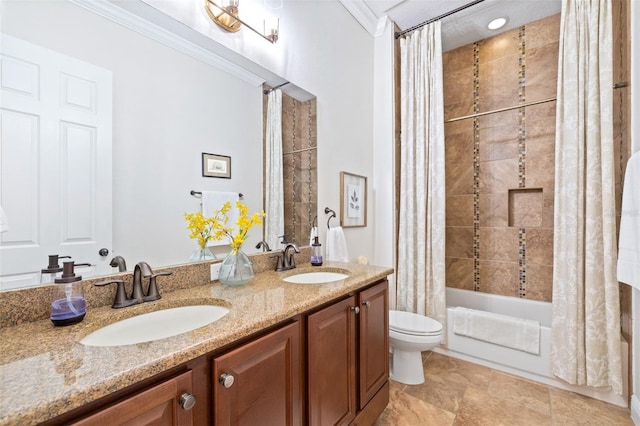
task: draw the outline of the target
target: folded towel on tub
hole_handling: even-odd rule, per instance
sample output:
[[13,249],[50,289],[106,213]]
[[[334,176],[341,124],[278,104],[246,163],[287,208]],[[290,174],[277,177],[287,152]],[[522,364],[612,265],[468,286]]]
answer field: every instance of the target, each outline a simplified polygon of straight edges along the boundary
[[454,310],[454,322],[453,329],[454,333],[503,346],[539,355],[540,349],[540,325],[538,321],[530,320],[483,311],[475,310],[457,306]]

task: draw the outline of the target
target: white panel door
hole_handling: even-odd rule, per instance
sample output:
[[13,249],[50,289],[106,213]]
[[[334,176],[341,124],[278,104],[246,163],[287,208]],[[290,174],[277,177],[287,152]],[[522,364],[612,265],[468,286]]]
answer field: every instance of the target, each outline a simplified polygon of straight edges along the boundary
[[0,204],[6,215],[10,230],[0,234],[0,290],[40,284],[39,271],[47,266],[48,254],[70,255],[77,263],[92,263],[92,267],[78,269],[85,276],[110,272],[109,258],[98,254],[101,248],[112,249],[112,72],[7,35],[0,33]]

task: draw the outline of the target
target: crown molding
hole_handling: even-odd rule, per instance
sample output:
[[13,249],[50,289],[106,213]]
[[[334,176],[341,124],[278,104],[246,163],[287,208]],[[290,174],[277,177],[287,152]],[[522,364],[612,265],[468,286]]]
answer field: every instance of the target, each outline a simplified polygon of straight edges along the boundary
[[340,0],[340,2],[359,23],[362,27],[374,37],[379,37],[384,31],[387,20],[387,15],[379,18],[366,5],[363,0]]
[[102,0],[68,0],[68,1],[125,27],[133,30],[165,45],[188,55],[200,61],[217,68],[254,86],[261,86],[265,79],[221,56],[211,50],[197,44],[144,18],[126,10],[108,1]]

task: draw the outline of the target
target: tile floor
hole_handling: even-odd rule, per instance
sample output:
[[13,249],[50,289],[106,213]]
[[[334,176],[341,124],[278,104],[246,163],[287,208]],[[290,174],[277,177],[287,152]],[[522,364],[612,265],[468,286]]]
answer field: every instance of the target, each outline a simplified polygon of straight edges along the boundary
[[422,356],[425,361],[425,384],[409,386],[391,380],[390,403],[376,422],[374,426],[410,426],[427,425],[431,426],[462,425],[509,425],[526,426],[561,425],[634,426],[628,410],[576,394],[523,379],[486,367],[428,351]]

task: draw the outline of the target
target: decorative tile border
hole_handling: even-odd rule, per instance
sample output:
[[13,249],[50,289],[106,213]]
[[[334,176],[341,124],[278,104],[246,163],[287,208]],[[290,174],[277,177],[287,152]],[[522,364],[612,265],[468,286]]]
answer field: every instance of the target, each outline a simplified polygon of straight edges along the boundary
[[[526,188],[526,119],[525,108],[519,108],[518,151],[518,182],[519,188]],[[519,89],[519,102],[522,103],[526,101],[526,59],[525,26],[521,26],[518,31],[519,37],[519,69],[518,73]],[[522,298],[526,297],[526,228],[520,227],[518,233],[518,242],[519,246],[518,253],[519,278],[518,295]]]
[[[474,128],[473,141],[474,145],[473,160],[473,208],[474,212],[473,223],[473,259],[474,263],[473,274],[473,279],[474,291],[480,291],[480,135],[479,118],[475,117],[473,122]],[[480,113],[479,96],[479,62],[480,42],[475,42],[473,52],[473,105],[474,113]]]

